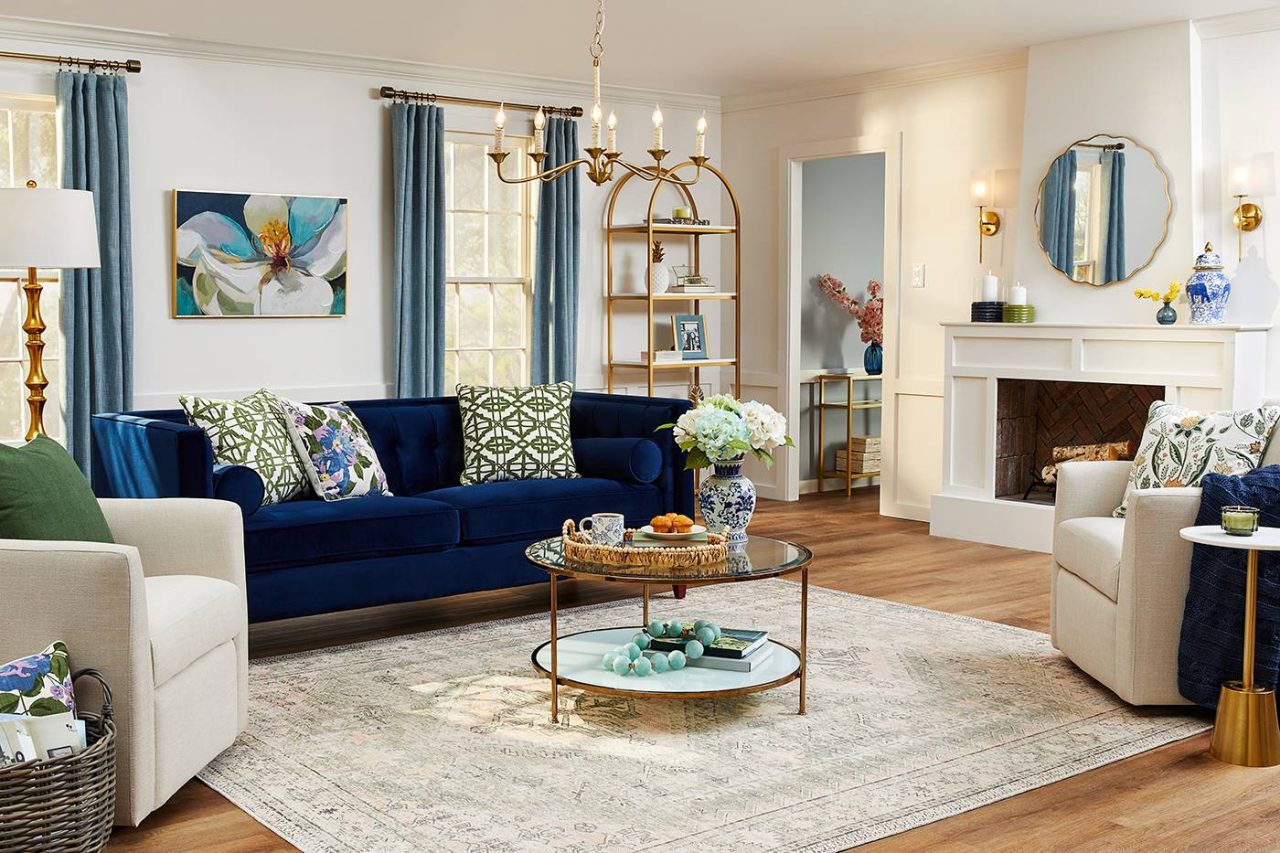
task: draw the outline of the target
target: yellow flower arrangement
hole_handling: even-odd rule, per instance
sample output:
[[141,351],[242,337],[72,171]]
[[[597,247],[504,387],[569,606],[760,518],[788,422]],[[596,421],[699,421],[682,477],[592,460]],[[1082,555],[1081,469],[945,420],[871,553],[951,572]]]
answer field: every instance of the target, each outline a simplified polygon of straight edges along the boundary
[[1181,290],[1181,283],[1174,280],[1163,294],[1158,291],[1138,288],[1134,290],[1135,297],[1141,299],[1148,299],[1159,302],[1166,303],[1172,302],[1178,295]]

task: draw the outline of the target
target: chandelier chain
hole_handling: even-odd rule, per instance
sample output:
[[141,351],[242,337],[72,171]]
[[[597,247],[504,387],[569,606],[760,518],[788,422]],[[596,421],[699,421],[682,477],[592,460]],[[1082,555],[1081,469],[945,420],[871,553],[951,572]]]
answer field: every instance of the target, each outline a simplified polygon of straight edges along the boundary
[[595,22],[595,31],[593,40],[589,49],[589,54],[593,59],[598,61],[603,54],[602,36],[605,25],[604,0],[598,0],[597,5],[597,10]]

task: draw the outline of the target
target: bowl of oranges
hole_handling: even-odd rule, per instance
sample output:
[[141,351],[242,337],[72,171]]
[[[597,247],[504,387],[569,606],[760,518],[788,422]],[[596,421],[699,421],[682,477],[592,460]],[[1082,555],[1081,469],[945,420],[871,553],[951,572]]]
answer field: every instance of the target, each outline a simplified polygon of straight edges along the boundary
[[641,532],[656,539],[666,539],[675,540],[688,539],[706,533],[707,527],[696,523],[688,516],[676,513],[667,513],[652,518],[649,524],[640,528]]

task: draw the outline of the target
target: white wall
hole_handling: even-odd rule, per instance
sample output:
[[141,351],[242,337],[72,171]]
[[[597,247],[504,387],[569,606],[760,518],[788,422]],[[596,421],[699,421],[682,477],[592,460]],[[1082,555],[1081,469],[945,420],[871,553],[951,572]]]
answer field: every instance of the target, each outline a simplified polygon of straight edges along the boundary
[[[483,98],[586,105],[590,85],[390,63],[248,49],[46,24],[37,36],[19,22],[0,22],[0,49],[143,60],[144,72],[129,77],[135,301],[135,402],[138,407],[175,405],[177,393],[238,394],[264,385],[301,398],[376,397],[393,393],[389,105],[375,96],[380,85]],[[339,319],[171,320],[172,261],[172,189],[209,189],[345,196],[350,199],[349,296],[347,317]],[[605,90],[620,118],[620,144],[630,159],[648,158],[651,104],[663,96],[667,145],[681,156],[692,148],[694,122],[705,107],[709,123],[708,155],[718,159],[721,137],[716,99]],[[603,387],[603,209],[608,192],[583,179],[579,386]],[[53,93],[54,65],[4,61],[0,63],[0,91]],[[447,128],[492,132],[491,111],[449,105],[445,107]],[[718,219],[720,199],[709,187],[698,187],[702,207]],[[507,132],[530,134],[528,116],[512,114]],[[638,191],[623,204],[642,212],[648,195]],[[718,257],[710,254],[709,273],[718,276]],[[583,119],[579,141],[586,143],[590,126]],[[642,334],[642,320],[622,330]],[[642,256],[642,241],[632,250]]]
[[[1039,321],[1056,322],[1151,323],[1154,305],[1133,297],[1134,288],[1164,289],[1170,281],[1187,279],[1200,232],[1199,38],[1189,21],[1037,46],[1029,48],[1021,171],[1021,217],[1026,226],[1017,230],[1014,274],[1026,285]],[[1101,133],[1130,136],[1156,152],[1170,176],[1175,209],[1167,240],[1150,267],[1126,282],[1098,288],[1070,282],[1048,264],[1032,226],[1037,189],[1050,163],[1069,143]],[[1184,323],[1189,312],[1183,307],[1179,317]]]
[[[781,97],[762,99],[724,99],[725,168],[732,177],[744,210],[744,349],[746,394],[776,405],[786,368],[779,321],[780,148],[801,143],[866,136],[902,136],[901,263],[908,274],[914,262],[927,264],[927,287],[893,293],[886,327],[886,399],[892,394],[901,464],[885,480],[881,511],[915,518],[927,518],[929,497],[940,483],[943,349],[941,321],[966,316],[980,270],[977,259],[976,210],[969,204],[969,180],[972,170],[1016,167],[1020,159],[1025,74],[1019,63],[1006,60],[986,66],[950,66],[925,73],[926,79],[870,78],[851,82],[851,94],[792,103]],[[987,264],[1003,276],[1012,272],[1012,240],[1020,228],[1014,215],[1003,232],[987,242]],[[771,471],[753,470],[764,494],[781,493]],[[898,265],[899,258],[886,258],[886,267]]]

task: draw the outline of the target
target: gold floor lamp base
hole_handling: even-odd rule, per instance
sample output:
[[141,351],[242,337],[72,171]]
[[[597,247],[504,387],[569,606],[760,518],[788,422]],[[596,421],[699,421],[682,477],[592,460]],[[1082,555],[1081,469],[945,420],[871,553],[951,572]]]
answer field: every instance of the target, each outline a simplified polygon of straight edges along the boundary
[[1222,684],[1211,745],[1211,753],[1215,758],[1231,764],[1252,767],[1268,767],[1280,765],[1280,727],[1278,723],[1275,691],[1259,687],[1245,687],[1241,681],[1232,681]]

